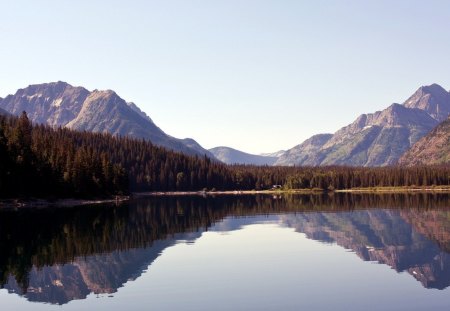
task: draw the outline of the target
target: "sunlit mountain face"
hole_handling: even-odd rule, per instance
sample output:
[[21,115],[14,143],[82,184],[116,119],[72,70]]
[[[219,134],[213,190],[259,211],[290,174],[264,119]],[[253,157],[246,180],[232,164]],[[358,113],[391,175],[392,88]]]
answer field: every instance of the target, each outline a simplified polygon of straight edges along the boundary
[[200,146],[194,139],[177,139],[167,134],[156,125],[148,115],[132,102],[127,102],[112,90],[100,90],[88,91],[85,87],[74,86],[62,81],[30,85],[0,100],[0,114],[6,113],[18,116],[25,110],[32,122],[38,124],[47,124],[53,127],[65,127],[75,130],[102,133],[107,133],[117,136],[127,136],[150,141],[154,144],[190,155],[207,156],[214,158],[212,154]]
[[[163,197],[142,199],[116,206],[105,205],[74,208],[31,210],[9,210],[0,212],[0,279],[2,287],[31,301],[55,304],[65,304],[73,300],[85,299],[91,294],[112,294],[140,279],[146,272],[155,268],[155,260],[163,260],[166,250],[185,244],[197,244],[208,232],[227,233],[243,231],[255,224],[272,224],[266,229],[289,228],[293,234],[304,236],[322,247],[338,246],[344,252],[349,250],[362,260],[379,263],[394,269],[393,273],[408,273],[411,281],[419,281],[423,288],[446,289],[450,283],[450,213],[449,196],[427,194],[367,195],[335,194],[331,195],[271,196],[173,197]],[[302,250],[302,243],[285,246]],[[237,249],[233,255],[238,259],[240,255]],[[310,266],[320,274],[319,267]],[[267,240],[266,247],[274,247]],[[218,278],[221,271],[216,271]]]

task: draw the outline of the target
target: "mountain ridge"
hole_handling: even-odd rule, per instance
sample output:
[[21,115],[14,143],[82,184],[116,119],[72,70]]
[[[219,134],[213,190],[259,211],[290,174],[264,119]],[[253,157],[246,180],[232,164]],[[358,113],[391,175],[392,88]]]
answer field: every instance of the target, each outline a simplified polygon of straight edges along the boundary
[[66,127],[76,130],[98,132],[106,132],[113,135],[126,136],[149,140],[153,143],[175,151],[183,152],[189,155],[206,155],[214,160],[213,155],[197,143],[190,143],[195,149],[187,145],[183,139],[174,138],[163,131],[153,122],[151,118],[134,103],[124,101],[114,90],[98,90],[88,91],[85,87],[74,86],[62,81],[46,83],[33,84],[19,90],[14,94],[9,95],[0,100],[0,107],[13,115],[18,115],[25,111],[32,122],[37,123],[47,124],[53,127]]
[[403,154],[421,138],[427,134],[450,114],[450,93],[437,84],[422,86],[402,104],[395,103],[382,110],[371,113],[361,115],[353,122],[337,131],[322,145],[316,145],[313,151],[310,141],[315,135],[302,143],[288,150],[275,164],[280,165],[308,165],[313,166],[336,165],[365,166],[381,166],[394,165]]
[[230,147],[223,146],[219,146],[209,149],[209,150],[216,158],[223,162],[227,164],[237,164],[260,165],[273,165],[278,157],[257,155],[244,152],[234,149]]
[[82,131],[105,132],[115,135],[131,137],[148,140],[155,144],[190,155],[206,155],[213,159],[218,159],[228,164],[323,166],[330,165],[371,166],[382,166],[395,165],[404,154],[450,115],[450,93],[436,83],[418,88],[403,104],[394,103],[382,110],[360,115],[351,123],[341,128],[332,134],[317,134],[290,149],[261,155],[246,153],[230,147],[221,146],[207,150],[191,138],[178,139],[167,134],[156,125],[148,115],[132,102],[127,102],[112,90],[88,90],[83,87],[70,85],[66,82],[59,81],[40,84],[34,84],[19,90],[14,94],[0,99],[0,108],[11,115],[18,115],[25,110],[32,122],[48,124],[54,127],[60,126]]
[[288,165],[291,163],[303,163],[303,165],[312,165],[316,162],[315,158],[315,154],[334,134],[316,134],[311,137],[300,144],[288,150],[277,159],[274,165]]

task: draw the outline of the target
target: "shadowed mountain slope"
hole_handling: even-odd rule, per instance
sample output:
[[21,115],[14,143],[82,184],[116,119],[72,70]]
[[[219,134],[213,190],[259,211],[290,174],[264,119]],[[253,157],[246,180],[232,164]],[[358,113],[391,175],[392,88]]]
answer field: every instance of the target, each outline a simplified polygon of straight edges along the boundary
[[409,150],[400,158],[399,163],[401,165],[409,166],[420,165],[433,165],[450,164],[450,118],[440,124],[427,135],[421,139]]

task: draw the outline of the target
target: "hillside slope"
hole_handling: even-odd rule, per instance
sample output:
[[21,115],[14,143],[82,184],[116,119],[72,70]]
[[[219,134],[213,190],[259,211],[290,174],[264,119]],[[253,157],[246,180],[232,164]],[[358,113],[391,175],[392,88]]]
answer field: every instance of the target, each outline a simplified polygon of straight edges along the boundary
[[399,164],[404,166],[425,165],[433,165],[450,164],[450,118],[440,124],[427,135],[421,139],[399,159]]
[[222,147],[216,147],[209,150],[216,158],[223,162],[227,164],[240,164],[261,165],[273,165],[277,159],[277,157],[265,156],[251,154],[247,153],[228,147],[220,146]]

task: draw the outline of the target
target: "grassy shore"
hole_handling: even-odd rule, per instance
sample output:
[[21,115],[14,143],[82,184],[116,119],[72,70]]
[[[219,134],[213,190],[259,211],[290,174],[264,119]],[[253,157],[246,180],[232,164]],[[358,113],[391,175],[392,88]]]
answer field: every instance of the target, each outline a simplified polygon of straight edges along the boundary
[[374,193],[378,192],[383,193],[393,193],[416,192],[450,192],[450,186],[425,186],[421,187],[415,186],[399,186],[397,187],[378,187],[356,188],[347,189],[339,190],[334,191],[337,192],[341,192],[364,193]]
[[401,187],[379,187],[357,188],[334,190],[316,188],[312,189],[282,189],[260,190],[247,190],[225,191],[186,191],[152,192],[134,193],[132,196],[136,198],[150,196],[174,196],[197,195],[205,196],[212,195],[240,195],[263,194],[307,194],[334,193],[332,192],[341,193],[406,193],[429,192],[450,193],[450,186],[429,186],[425,187],[409,186],[403,186]]

